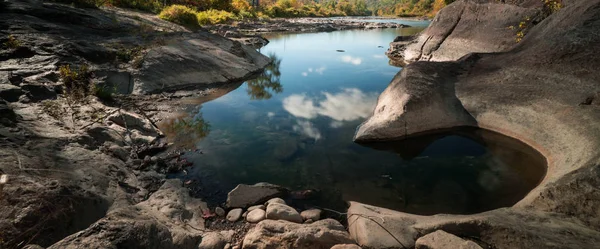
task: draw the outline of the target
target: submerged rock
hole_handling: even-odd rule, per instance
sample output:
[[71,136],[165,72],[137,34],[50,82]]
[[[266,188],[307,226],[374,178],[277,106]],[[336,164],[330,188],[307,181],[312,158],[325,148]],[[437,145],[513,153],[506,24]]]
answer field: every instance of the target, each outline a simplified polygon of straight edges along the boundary
[[436,231],[419,238],[416,242],[415,249],[444,249],[448,248],[465,249],[482,249],[482,247],[472,241],[466,240],[441,230]]
[[350,244],[355,243],[350,239],[346,230],[339,222],[332,219],[326,219],[310,224],[298,224],[286,221],[265,220],[261,222],[254,228],[248,232],[244,238],[242,248],[249,249],[285,248],[304,249],[329,249],[333,246],[339,244]]
[[285,196],[289,191],[282,187],[276,185],[265,183],[258,183],[253,185],[239,184],[238,186],[228,193],[227,202],[227,207],[230,208],[245,208],[249,207],[253,205],[260,204],[272,198]]

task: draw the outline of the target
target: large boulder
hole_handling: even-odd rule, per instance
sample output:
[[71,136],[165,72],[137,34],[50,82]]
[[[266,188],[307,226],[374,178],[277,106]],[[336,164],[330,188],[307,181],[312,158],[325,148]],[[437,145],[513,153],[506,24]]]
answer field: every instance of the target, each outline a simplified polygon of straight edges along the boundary
[[427,61],[447,61],[456,60],[465,55],[472,52],[479,52],[484,53],[505,51],[516,45],[516,35],[519,24],[527,18],[536,22],[542,15],[542,1],[529,0],[519,1],[473,0],[459,0],[449,5],[440,11],[432,21],[428,28],[421,33],[414,41],[408,43],[404,41],[392,42],[388,54],[392,59],[410,62],[422,60]]
[[243,248],[248,249],[285,248],[296,249],[328,249],[337,244],[354,244],[345,229],[339,222],[332,219],[326,219],[309,224],[298,224],[281,220],[265,220],[261,222],[254,228],[248,232],[243,241]]
[[[600,48],[600,0],[586,1],[563,1],[564,7],[532,28],[520,43],[508,51],[501,53],[473,53],[453,62],[414,62],[405,67],[380,96],[373,115],[357,129],[355,140],[361,142],[389,140],[400,140],[418,135],[467,126],[478,127],[498,132],[522,141],[537,150],[547,159],[548,171],[539,185],[512,207],[469,216],[434,216],[435,219],[401,214],[397,215],[358,211],[355,203],[350,209],[349,216],[356,213],[367,216],[384,217],[388,229],[407,246],[414,245],[414,239],[440,228],[459,236],[477,236],[484,242],[499,248],[579,248],[594,247],[600,238],[600,213],[596,207],[600,206],[600,128],[600,106],[594,104],[600,91],[600,57],[596,56]],[[378,227],[369,220],[353,222],[360,217],[349,217],[350,231],[360,244],[381,243],[374,240]],[[436,222],[443,222],[454,229],[447,230]],[[398,242],[391,239],[390,244]]]
[[289,191],[282,187],[276,185],[265,183],[258,183],[253,185],[239,184],[238,186],[228,193],[227,202],[226,204],[228,208],[246,208],[256,204],[261,204],[270,199],[276,197],[281,197],[286,195]]
[[133,92],[140,94],[179,90],[198,89],[214,83],[229,83],[247,77],[262,70],[270,61],[267,57],[261,54],[254,49],[223,37],[205,32],[188,34],[178,37],[170,37],[166,44],[150,48],[145,57],[141,68],[135,76]]

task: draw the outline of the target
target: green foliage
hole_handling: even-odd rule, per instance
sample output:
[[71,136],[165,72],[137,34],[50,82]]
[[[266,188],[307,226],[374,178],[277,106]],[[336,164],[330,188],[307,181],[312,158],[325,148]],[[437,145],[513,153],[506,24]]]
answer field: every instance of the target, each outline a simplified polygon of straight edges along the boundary
[[172,5],[162,10],[160,14],[159,13],[159,18],[182,25],[188,27],[197,27],[198,25],[197,12],[193,9],[186,6],[180,5]]
[[64,65],[59,68],[59,76],[65,86],[66,90],[66,97],[74,101],[78,101],[82,100],[89,95],[92,91],[92,82],[91,82],[93,75],[89,70],[88,66],[84,64],[80,66],[75,70],[71,69],[70,65]]
[[563,8],[562,1],[563,0],[542,0],[544,3],[544,13],[545,11],[546,15],[550,15],[557,12],[558,11]]
[[236,19],[236,15],[233,14],[233,13],[221,10],[216,10],[210,9],[212,10],[203,11],[196,13],[198,24],[202,25],[223,23]]
[[12,49],[16,49],[20,47],[21,47],[21,43],[15,36],[11,35],[9,35],[6,42],[5,41],[3,45],[7,48]]
[[265,68],[265,70],[257,77],[251,80],[247,81],[247,92],[251,99],[258,100],[270,99],[274,93],[281,93],[283,90],[280,80],[281,76],[280,65],[282,60],[274,54],[270,54],[269,57],[271,61]]
[[434,16],[441,9],[455,0],[383,0],[379,1],[373,0],[367,0],[367,5],[371,8],[372,12],[379,16]]
[[160,0],[103,0],[104,4],[105,5],[117,7],[134,9],[157,13],[164,7],[163,4],[164,1]]

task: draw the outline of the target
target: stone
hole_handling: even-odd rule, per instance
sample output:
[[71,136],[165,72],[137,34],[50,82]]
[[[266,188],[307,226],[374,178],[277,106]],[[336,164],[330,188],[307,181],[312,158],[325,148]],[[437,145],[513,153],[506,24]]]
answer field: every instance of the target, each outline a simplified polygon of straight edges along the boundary
[[201,242],[198,246],[198,249],[224,249],[226,245],[228,245],[232,238],[235,232],[236,231],[230,230],[226,231],[214,232],[209,232],[203,235],[202,238]]
[[117,112],[107,117],[107,121],[110,121],[122,127],[130,129],[134,129],[145,132],[151,132],[156,135],[155,129],[149,121],[142,116],[134,113],[127,112],[121,111],[122,112]]
[[337,244],[350,244],[354,243],[350,238],[347,231],[338,221],[331,219],[326,219],[310,224],[298,224],[281,220],[263,220],[247,233],[243,240],[243,248],[248,249],[285,248],[308,249],[328,249]]
[[303,211],[300,214],[304,220],[308,220],[309,219],[315,221],[320,220],[322,210],[316,209],[311,209]]
[[285,196],[289,191],[282,187],[276,185],[265,183],[258,183],[253,185],[239,184],[238,186],[228,193],[227,202],[227,208],[245,208],[249,207],[253,205],[260,204],[272,198]]
[[24,93],[21,89],[22,88],[9,84],[0,84],[0,98],[5,100],[9,102],[14,102],[18,101],[20,96]]
[[286,203],[283,199],[279,198],[273,198],[269,200],[264,204],[268,206],[269,204],[276,203],[286,205]]
[[[534,1],[503,2],[491,1],[456,1],[443,9],[439,12],[428,27],[413,41],[406,44],[401,41],[390,44],[390,50],[400,50],[398,54],[401,59],[408,62],[419,61],[448,61],[457,60],[471,52],[488,53],[505,51],[513,47],[516,43],[515,31],[521,22],[527,18],[538,21],[543,18],[542,3]],[[508,28],[512,25],[515,29]],[[398,59],[396,56],[391,59]]]
[[362,249],[361,247],[355,244],[337,244],[339,245],[334,245],[334,246],[330,248],[332,249]]
[[473,241],[465,240],[457,236],[448,233],[442,230],[438,230],[417,239],[415,247],[417,249],[443,249],[447,248],[466,249],[484,249]]
[[250,207],[246,210],[249,211],[253,211],[255,209],[261,209],[265,210],[265,206],[263,205],[255,205]]
[[277,203],[272,203],[267,206],[266,213],[266,217],[267,219],[276,220],[284,220],[297,223],[302,223],[302,218],[298,212],[293,208],[283,204]]
[[215,213],[219,216],[221,216],[221,217],[225,215],[225,211],[224,209],[220,207],[216,207],[215,209]]
[[240,208],[236,208],[229,211],[226,217],[227,220],[231,222],[235,222],[239,220],[241,218],[243,210]]
[[305,220],[303,223],[306,224],[310,224],[314,222],[314,220],[310,219]]
[[260,209],[255,209],[251,211],[250,211],[246,217],[246,221],[252,223],[257,223],[265,219],[266,217],[266,213],[264,210]]
[[168,44],[153,46],[147,51],[140,69],[135,76],[133,90],[133,94],[144,94],[168,91],[199,89],[215,83],[228,83],[236,79],[245,78],[259,71],[270,62],[268,58],[252,48],[218,35],[205,32],[196,32],[192,33],[185,33],[178,37],[171,37]]

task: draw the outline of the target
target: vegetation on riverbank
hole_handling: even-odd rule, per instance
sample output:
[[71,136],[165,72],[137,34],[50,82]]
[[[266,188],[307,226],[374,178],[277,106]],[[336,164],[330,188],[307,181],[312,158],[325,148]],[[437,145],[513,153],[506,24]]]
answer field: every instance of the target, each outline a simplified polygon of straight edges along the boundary
[[235,20],[272,18],[279,17],[322,17],[345,16],[367,16],[371,15],[386,16],[432,16],[453,0],[401,0],[397,1],[387,0],[382,1],[368,0],[239,0],[148,0],[144,1],[134,0],[48,0],[73,5],[73,6],[91,8],[103,6],[108,6],[135,9],[159,14],[160,18],[190,27],[195,27],[199,25],[215,24],[229,22]]

